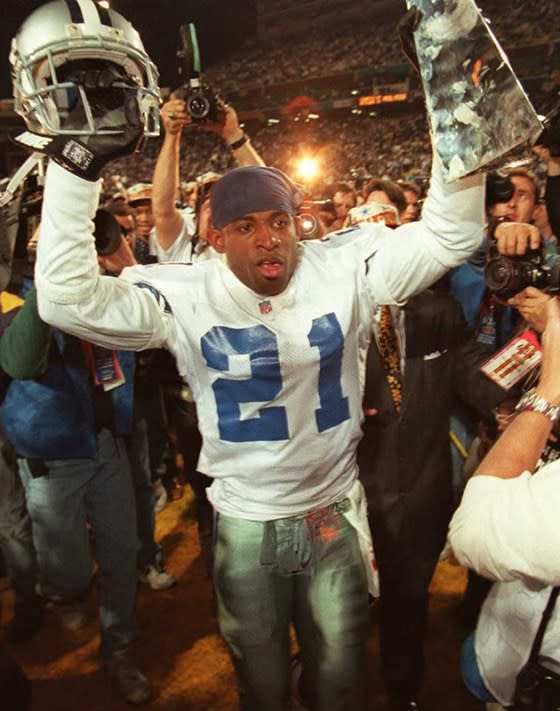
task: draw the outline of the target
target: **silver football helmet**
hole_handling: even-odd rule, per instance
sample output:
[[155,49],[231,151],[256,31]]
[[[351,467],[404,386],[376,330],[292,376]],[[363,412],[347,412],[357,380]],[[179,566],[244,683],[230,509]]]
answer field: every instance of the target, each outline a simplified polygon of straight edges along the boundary
[[23,117],[29,130],[46,135],[115,135],[124,131],[123,106],[132,97],[136,112],[143,123],[145,136],[159,136],[159,102],[158,71],[146,52],[138,33],[126,19],[116,11],[103,8],[91,0],[53,0],[38,8],[25,20],[12,42],[10,57],[12,72],[16,112]]

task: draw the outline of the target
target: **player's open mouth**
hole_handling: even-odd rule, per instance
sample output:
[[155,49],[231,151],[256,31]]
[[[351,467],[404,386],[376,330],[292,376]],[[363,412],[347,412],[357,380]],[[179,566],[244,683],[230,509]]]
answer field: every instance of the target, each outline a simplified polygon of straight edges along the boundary
[[281,272],[283,268],[283,264],[279,261],[275,260],[263,260],[258,263],[258,266],[262,274],[267,278],[273,278],[278,277]]

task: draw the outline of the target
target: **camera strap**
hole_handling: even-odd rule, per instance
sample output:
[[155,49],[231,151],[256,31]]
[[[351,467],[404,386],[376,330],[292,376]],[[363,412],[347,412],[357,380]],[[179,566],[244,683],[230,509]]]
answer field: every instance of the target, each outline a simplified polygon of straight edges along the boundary
[[528,661],[532,661],[537,662],[538,656],[545,632],[558,596],[560,589],[559,587],[554,587],[551,591],[547,604],[543,612],[539,627],[535,636]]

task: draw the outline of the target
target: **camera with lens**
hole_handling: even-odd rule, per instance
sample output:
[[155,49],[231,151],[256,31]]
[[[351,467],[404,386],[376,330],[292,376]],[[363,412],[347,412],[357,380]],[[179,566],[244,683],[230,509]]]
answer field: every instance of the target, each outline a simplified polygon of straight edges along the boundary
[[494,242],[492,241],[489,251],[489,257],[484,269],[484,277],[488,289],[499,298],[507,299],[530,286],[552,294],[560,291],[560,255],[547,256],[542,249],[528,250],[525,255],[512,257],[502,255],[498,253]]
[[220,122],[223,112],[217,95],[201,78],[200,57],[195,26],[190,23],[180,27],[180,48],[177,52],[178,64],[178,72],[185,82],[173,93],[179,98],[184,100],[186,111],[194,122],[202,123],[207,122]]
[[[336,210],[333,202],[330,198],[323,200],[305,200],[300,207],[298,213],[300,219],[301,229],[301,238],[305,240],[318,238],[323,236],[325,232],[326,222],[329,222],[328,217],[332,215],[332,221],[336,216]],[[323,219],[324,214],[327,218]]]

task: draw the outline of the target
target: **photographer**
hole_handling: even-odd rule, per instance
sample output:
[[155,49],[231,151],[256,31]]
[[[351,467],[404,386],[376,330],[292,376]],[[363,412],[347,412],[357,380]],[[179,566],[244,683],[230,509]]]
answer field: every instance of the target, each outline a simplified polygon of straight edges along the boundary
[[231,106],[219,101],[220,110],[218,122],[194,122],[188,111],[184,100],[172,97],[161,109],[161,117],[165,133],[162,146],[154,169],[152,201],[156,238],[161,249],[167,252],[173,248],[173,261],[190,261],[194,255],[194,249],[198,240],[206,240],[207,234],[200,234],[200,203],[198,213],[195,217],[197,221],[197,236],[190,234],[183,213],[176,207],[176,199],[179,183],[181,138],[185,127],[190,126],[195,130],[212,131],[220,135],[231,150],[238,166],[265,165],[253,147],[249,138],[240,127],[236,112]]
[[[528,289],[509,301],[534,315],[544,306],[543,358],[540,379],[534,394],[521,399],[516,416],[481,463],[466,487],[462,501],[450,524],[449,538],[456,556],[461,563],[496,581],[483,606],[474,637],[467,640],[463,654],[463,673],[468,689],[481,700],[509,706],[513,702],[517,675],[526,662],[544,609],[550,596],[551,588],[560,584],[558,511],[560,506],[560,491],[558,484],[560,460],[550,461],[542,467],[540,459],[559,417],[560,393],[560,305],[558,299],[540,295],[534,289]],[[552,612],[541,647],[541,654],[559,663],[558,643],[560,628],[557,612]],[[537,706],[544,709],[557,707],[558,693],[553,706]]]
[[328,226],[328,232],[333,232],[343,228],[348,214],[351,209],[356,206],[356,195],[354,190],[348,183],[338,182],[333,185],[325,196],[332,201],[332,209],[325,216],[326,220],[323,218]]

